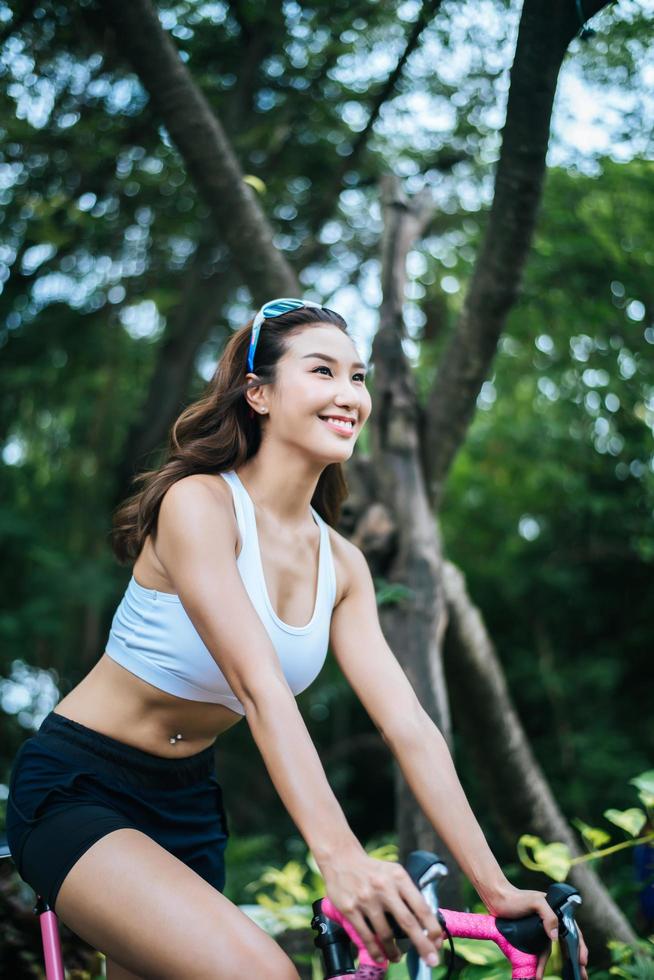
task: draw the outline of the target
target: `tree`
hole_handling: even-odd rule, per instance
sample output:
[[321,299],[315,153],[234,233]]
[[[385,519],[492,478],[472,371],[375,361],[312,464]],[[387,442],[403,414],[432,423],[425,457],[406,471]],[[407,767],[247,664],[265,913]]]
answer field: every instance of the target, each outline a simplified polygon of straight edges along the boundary
[[[533,229],[540,196],[551,109],[559,68],[567,47],[578,26],[573,5],[558,3],[545,18],[538,5],[527,2],[523,8],[494,203],[464,311],[439,361],[439,374],[423,409],[418,402],[401,344],[406,332],[398,311],[399,291],[386,292],[383,326],[378,333],[374,352],[376,401],[383,407],[374,434],[375,458],[412,473],[412,494],[399,512],[398,486],[389,486],[375,468],[376,488],[392,514],[403,514],[390,574],[430,600],[418,609],[422,629],[411,633],[432,638],[419,650],[407,650],[407,657],[415,656],[416,673],[441,725],[447,727],[447,701],[439,652],[445,628],[443,591],[439,581],[438,536],[433,530],[428,541],[415,530],[413,517],[427,527],[428,503],[439,506],[444,479],[465,435],[482,382],[486,377],[506,315],[515,297]],[[221,258],[246,254],[237,230],[241,225],[248,244],[247,271],[241,272],[255,299],[262,281],[278,284],[265,292],[285,292],[292,281],[265,219],[238,166],[216,112],[208,106],[148,4],[106,3],[100,7],[107,14],[152,99],[152,105],[176,144],[203,203],[196,212],[216,227],[217,249],[208,235],[207,254],[223,249]],[[167,356],[150,376],[159,383],[173,357],[186,350],[185,364],[202,335],[180,328],[178,345],[161,345]],[[255,40],[248,15],[237,8],[240,30],[259,52],[267,46]],[[385,631],[402,635],[401,608],[384,612]],[[257,55],[253,55],[232,105],[245,100]],[[400,243],[388,273],[398,275],[398,263],[406,253],[406,242]],[[93,10],[90,20],[92,30],[105,29]],[[109,36],[104,36],[111,59],[119,55]],[[146,440],[133,438],[130,445],[142,453]],[[226,187],[233,207],[225,222]],[[212,273],[199,259],[194,274]],[[181,370],[174,375],[181,386],[188,377]],[[586,16],[604,5],[584,5]],[[451,377],[459,382],[446,398]],[[307,237],[311,256],[320,253]],[[241,135],[243,142],[257,138],[250,133]],[[179,109],[182,92],[187,110]],[[141,36],[148,39],[147,47],[138,43]],[[415,43],[412,30],[406,44]],[[407,439],[398,441],[398,429]],[[379,99],[372,110],[379,113]],[[263,278],[253,276],[256,267]]]

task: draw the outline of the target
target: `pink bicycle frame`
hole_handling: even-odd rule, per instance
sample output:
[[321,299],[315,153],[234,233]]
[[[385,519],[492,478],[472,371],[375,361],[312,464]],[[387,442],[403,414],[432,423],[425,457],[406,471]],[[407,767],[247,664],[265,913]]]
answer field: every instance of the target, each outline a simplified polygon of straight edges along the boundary
[[57,916],[39,895],[34,910],[39,917],[46,976],[46,980],[65,980],[65,976],[60,941]]

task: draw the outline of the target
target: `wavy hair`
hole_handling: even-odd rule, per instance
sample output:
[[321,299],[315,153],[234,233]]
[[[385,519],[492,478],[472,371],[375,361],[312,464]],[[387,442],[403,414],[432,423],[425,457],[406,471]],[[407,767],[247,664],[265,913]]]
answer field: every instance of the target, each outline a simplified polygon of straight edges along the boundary
[[[245,393],[250,387],[275,383],[278,362],[288,348],[288,338],[313,324],[326,323],[335,325],[347,334],[347,324],[339,314],[327,308],[304,307],[264,321],[255,351],[254,370],[260,380],[244,381],[253,318],[230,337],[219,360],[215,373],[200,398],[185,408],[171,427],[166,459],[158,468],[142,472],[133,477],[131,484],[141,486],[113,511],[112,548],[121,565],[136,560],[148,535],[155,536],[160,505],[167,490],[177,481],[189,475],[200,473],[216,474],[239,467],[257,452],[261,442],[260,416],[255,413],[252,419]],[[333,526],[339,522],[342,503],[349,493],[340,462],[324,467],[319,479],[311,503],[320,516]]]

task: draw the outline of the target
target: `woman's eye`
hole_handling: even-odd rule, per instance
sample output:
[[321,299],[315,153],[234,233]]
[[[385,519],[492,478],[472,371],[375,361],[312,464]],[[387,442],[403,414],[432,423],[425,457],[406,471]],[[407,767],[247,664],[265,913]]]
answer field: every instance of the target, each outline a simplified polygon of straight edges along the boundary
[[[312,373],[316,373],[316,372],[324,370],[328,371],[330,376],[332,375],[331,369],[323,365],[313,369]],[[361,372],[359,372],[352,377],[359,377],[364,384],[367,376]]]

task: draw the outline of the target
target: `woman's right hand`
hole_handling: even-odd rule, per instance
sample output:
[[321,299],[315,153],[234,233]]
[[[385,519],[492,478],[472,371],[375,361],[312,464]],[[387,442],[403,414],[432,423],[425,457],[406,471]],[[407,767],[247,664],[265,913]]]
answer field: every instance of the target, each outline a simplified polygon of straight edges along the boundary
[[[396,862],[376,859],[368,855],[362,847],[360,852],[339,855],[327,862],[323,861],[320,866],[329,899],[355,928],[373,959],[381,961],[384,955],[392,961],[399,961],[401,954],[393,937],[392,929],[384,913],[389,912],[406,933],[420,956],[432,967],[439,962],[438,952],[443,943],[442,930],[436,917],[402,865]],[[436,958],[429,962],[430,955]],[[372,926],[371,930],[364,915]]]

